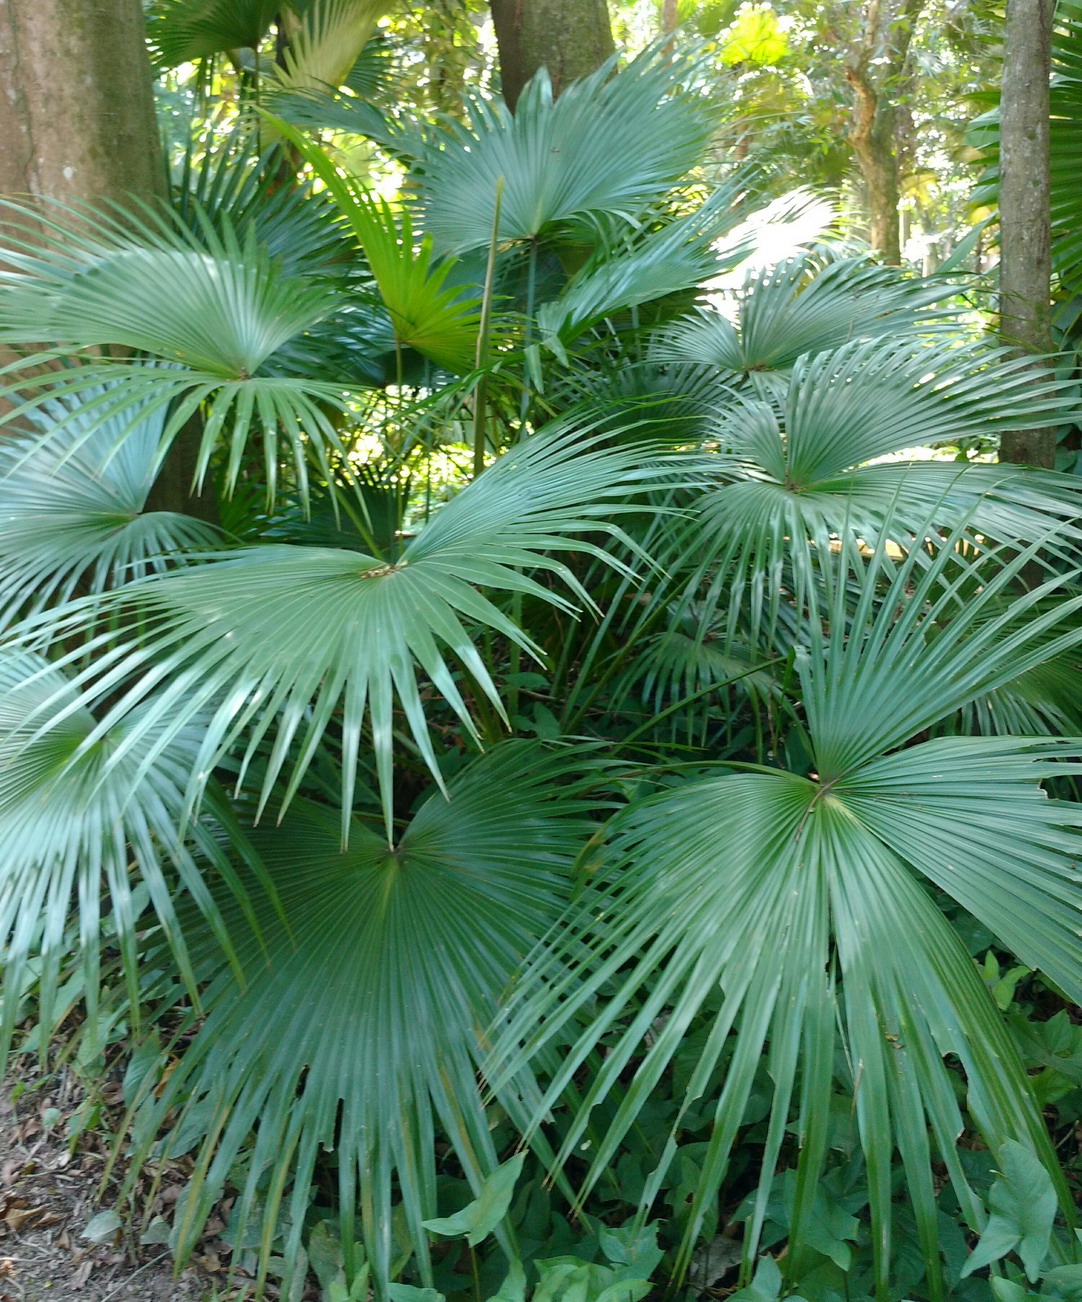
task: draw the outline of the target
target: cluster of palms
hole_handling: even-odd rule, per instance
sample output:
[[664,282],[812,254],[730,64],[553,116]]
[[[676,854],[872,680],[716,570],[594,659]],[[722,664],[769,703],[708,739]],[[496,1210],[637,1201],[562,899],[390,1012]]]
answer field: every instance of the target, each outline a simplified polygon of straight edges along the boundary
[[[5,944],[4,1044],[20,1024],[24,988],[46,1028],[68,1009],[59,987],[77,973],[85,1037],[119,998],[133,1038],[160,1046],[132,1103],[132,1171],[185,1126],[202,1135],[174,1234],[186,1254],[227,1184],[240,1189],[233,1222],[263,1225],[262,1258],[298,1259],[314,1172],[333,1160],[346,1255],[359,1235],[379,1290],[404,1267],[428,1283],[438,1159],[478,1189],[508,1155],[493,1140],[496,1113],[585,1199],[680,1053],[688,1107],[709,1107],[714,1125],[673,1269],[681,1273],[719,1198],[764,1059],[772,1089],[743,1252],[750,1273],[776,1173],[797,1171],[787,1268],[800,1278],[837,1082],[849,1089],[867,1172],[877,1288],[888,1290],[899,1161],[933,1297],[944,1291],[935,1201],[946,1180],[974,1231],[985,1217],[954,1142],[970,1126],[994,1153],[1011,1140],[1033,1150],[1070,1201],[1016,1046],[947,914],[957,905],[1073,999],[1082,997],[1079,807],[1068,799],[1082,728],[1071,680],[1082,635],[1082,490],[1071,478],[1002,465],[890,457],[910,448],[1075,417],[1071,389],[1033,375],[958,320],[957,288],[820,251],[753,275],[722,311],[696,289],[746,252],[730,234],[750,208],[745,179],[702,180],[711,127],[673,62],[650,55],[551,95],[542,76],[509,113],[485,102],[442,129],[384,117],[381,129],[407,170],[406,201],[388,205],[338,169],[297,122],[367,107],[309,93],[268,119],[321,182],[313,194],[234,141],[186,175],[173,212],[52,213],[45,237],[19,238],[23,209],[6,206],[0,340],[23,351],[5,375],[0,591],[7,627],[0,653],[0,934]],[[196,430],[192,471],[218,494],[218,522],[144,508],[171,444]],[[641,1200],[645,1215],[681,1140],[678,1118]]]

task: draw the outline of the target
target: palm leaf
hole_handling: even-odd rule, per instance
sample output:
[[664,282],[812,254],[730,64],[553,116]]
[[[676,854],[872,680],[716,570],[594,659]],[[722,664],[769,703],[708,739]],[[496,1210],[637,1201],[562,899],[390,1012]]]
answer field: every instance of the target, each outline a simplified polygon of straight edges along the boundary
[[[570,1034],[573,1043],[534,1118],[539,1122],[603,1036],[609,1048],[561,1147],[560,1161],[576,1151],[593,1110],[632,1072],[584,1184],[591,1188],[720,983],[724,998],[690,1076],[684,1106],[707,1093],[716,1099],[714,1125],[678,1262],[686,1267],[694,1239],[722,1183],[763,1054],[774,1092],[762,1167],[745,1243],[745,1271],[755,1252],[780,1150],[794,1116],[800,1150],[788,1267],[796,1279],[806,1267],[815,1189],[826,1154],[831,1081],[838,1047],[849,1055],[858,1131],[868,1169],[877,1289],[886,1293],[892,1218],[891,1158],[896,1148],[906,1174],[932,1294],[942,1296],[932,1160],[943,1162],[967,1220],[979,1229],[983,1211],[954,1150],[964,1122],[943,1056],[956,1053],[968,1079],[970,1112],[993,1152],[1009,1138],[1027,1145],[1059,1179],[1045,1126],[1016,1049],[972,961],[919,880],[927,876],[1077,997],[1082,991],[1082,964],[1077,945],[1082,899],[1074,866],[1082,844],[1079,807],[1047,799],[1038,784],[1044,777],[1078,772],[1082,742],[1000,738],[944,739],[912,744],[913,735],[1031,666],[1060,645],[1078,645],[1082,632],[1070,619],[1082,597],[1025,622],[1045,593],[1029,593],[1003,612],[1002,590],[1027,560],[1024,553],[963,604],[946,591],[981,572],[958,554],[955,537],[943,540],[927,573],[910,556],[881,603],[868,582],[854,618],[839,584],[829,640],[816,622],[800,675],[815,768],[810,777],[785,772],[723,773],[629,808],[611,827],[605,884],[588,891],[526,970],[492,1060],[517,1069],[540,1048]],[[647,1206],[676,1147],[677,1119],[667,1157],[642,1196]]]
[[354,1243],[353,1212],[359,1202],[366,1246],[382,1292],[392,1265],[392,1185],[400,1190],[406,1229],[426,1282],[431,1278],[423,1221],[436,1215],[433,1128],[441,1126],[474,1190],[498,1162],[477,1077],[481,1034],[517,964],[557,916],[567,891],[566,871],[590,825],[572,782],[582,757],[535,743],[505,742],[474,762],[422,805],[390,848],[373,828],[355,816],[348,851],[342,851],[337,811],[299,800],[278,828],[253,834],[280,899],[281,913],[260,905],[258,937],[238,917],[229,916],[247,983],[241,987],[212,946],[198,950],[207,1016],[158,1098],[148,1097],[140,1126],[149,1137],[180,1106],[173,1128],[184,1128],[187,1114],[209,1109],[207,1133],[178,1221],[178,1253],[189,1254],[250,1131],[259,1128],[233,1225],[241,1235],[269,1185],[261,1256],[264,1268],[290,1176],[294,1180],[285,1257],[292,1266],[299,1249],[310,1183],[319,1151],[336,1150],[344,1245]]
[[[143,727],[151,703],[104,730],[79,702],[72,682],[34,652],[6,648],[0,658],[0,829],[5,848],[0,884],[0,939],[4,952],[5,997],[0,1025],[0,1055],[2,1059],[19,1015],[17,996],[30,953],[41,958],[38,1020],[50,1027],[58,974],[67,954],[66,932],[73,907],[78,906],[79,936],[89,1025],[93,1034],[98,999],[103,891],[107,896],[131,999],[131,1016],[139,1017],[137,932],[148,928],[133,895],[132,867],[145,886],[162,934],[193,999],[199,1001],[188,948],[177,921],[178,883],[195,904],[228,956],[233,949],[205,877],[239,885],[209,823],[184,819],[184,791],[202,732],[196,722],[174,731],[164,746],[154,747],[154,725]],[[115,754],[129,728],[142,738],[120,759]]]
[[555,99],[543,69],[524,89],[513,116],[503,104],[469,103],[469,127],[449,126],[402,139],[399,147],[418,156],[418,197],[427,230],[442,253],[462,253],[487,246],[492,238],[498,181],[503,183],[498,233],[500,241],[536,239],[571,219],[601,214],[628,222],[681,180],[700,160],[709,137],[711,123],[702,103],[680,88],[686,67],[651,50],[614,75],[612,63],[570,85]]
[[895,347],[904,340],[944,329],[954,314],[942,306],[958,288],[947,280],[908,276],[893,268],[879,266],[861,258],[845,258],[822,265],[812,254],[805,254],[749,274],[737,301],[736,322],[717,310],[705,311],[659,331],[651,345],[651,356],[658,361],[700,364],[718,368],[728,377],[792,367],[800,357],[831,351],[856,341],[888,337]]
[[[79,586],[97,592],[161,569],[187,551],[203,549],[221,542],[218,530],[190,517],[167,512],[144,512],[163,429],[164,413],[160,409],[137,423],[115,416],[100,422],[86,420],[86,413],[60,400],[34,411],[37,425],[50,437],[8,435],[0,445],[0,625],[19,609],[68,599]],[[59,433],[50,433],[53,419],[60,422]]]
[[295,91],[338,87],[344,82],[373,33],[377,22],[392,6],[391,0],[314,0],[305,5],[299,23],[291,32],[282,65],[274,70],[283,89]]
[[[53,397],[80,398],[68,404],[87,428],[92,413],[104,421],[125,411],[133,423],[169,407],[162,443],[168,443],[201,404],[205,417],[196,475],[203,477],[221,437],[227,442],[226,486],[235,486],[254,426],[264,446],[269,497],[276,488],[279,443],[290,449],[298,482],[306,486],[308,457],[314,455],[327,473],[326,447],[338,447],[337,437],[323,407],[343,408],[341,387],[276,373],[280,359],[301,335],[329,314],[342,299],[322,279],[281,276],[250,228],[241,240],[223,217],[220,234],[204,221],[198,238],[177,223],[146,210],[140,220],[55,206],[61,220],[46,222],[46,241],[35,244],[9,236],[4,252],[6,270],[0,273],[0,338],[15,345],[64,343],[61,355],[115,344],[147,355],[141,360],[90,360],[79,368],[41,369],[53,352],[35,354],[7,367],[3,397],[20,400],[3,417],[8,423]],[[23,221],[31,210],[7,200],[3,206]]]
[[736,182],[718,189],[699,209],[636,238],[627,238],[624,247],[602,247],[554,300],[542,305],[536,316],[543,341],[558,354],[571,340],[608,315],[692,288],[739,260],[745,250],[738,246],[722,252],[715,247],[717,239],[739,220],[743,186]]
[[411,346],[451,372],[469,371],[473,366],[480,320],[479,298],[464,296],[458,287],[444,284],[455,261],[446,258],[433,266],[431,236],[425,235],[415,249],[411,218],[405,210],[398,217],[385,199],[366,190],[358,180],[340,174],[324,151],[280,120],[277,124],[311,164],[355,234],[367,260],[392,325],[398,347]]
[[1072,563],[1081,540],[1076,528],[1078,483],[1072,476],[1028,474],[1008,467],[940,462],[869,462],[929,442],[1017,427],[1040,409],[1049,424],[1069,418],[1076,401],[1067,384],[1053,380],[1033,389],[1020,362],[982,343],[935,348],[912,344],[889,349],[874,341],[799,359],[785,383],[780,416],[771,404],[749,398],[732,405],[712,429],[719,446],[718,486],[697,501],[695,517],[657,553],[675,566],[682,555],[696,558],[679,579],[689,600],[703,598],[702,614],[709,623],[723,600],[734,628],[743,620],[754,641],[770,635],[788,593],[800,609],[820,604],[822,578],[817,562],[842,540],[845,553],[867,545],[888,569],[895,551],[907,551],[929,530],[953,529],[961,519],[969,523],[961,545],[976,550],[989,538],[1021,544],[1045,538],[1044,564]]
[[277,0],[157,0],[147,9],[147,40],[155,61],[159,67],[174,67],[185,62],[193,62],[242,48],[257,49],[273,23],[279,5]]
[[[261,791],[265,803],[296,742],[285,799],[293,794],[328,727],[340,728],[343,753],[343,835],[347,833],[363,726],[368,718],[389,836],[392,824],[392,741],[395,700],[420,756],[439,781],[439,763],[429,731],[418,673],[428,680],[442,699],[441,709],[479,737],[478,713],[503,716],[497,688],[473,640],[473,629],[490,629],[531,654],[538,652],[528,635],[479,589],[520,592],[569,611],[569,600],[525,571],[548,572],[586,606],[591,600],[557,553],[561,550],[606,558],[596,543],[580,540],[581,533],[620,534],[610,517],[630,508],[626,499],[673,471],[644,461],[643,449],[606,448],[574,423],[554,428],[515,447],[436,514],[392,563],[358,552],[274,545],[238,551],[188,569],[154,576],[101,596],[82,599],[26,625],[27,638],[92,635],[93,663],[81,669],[76,680],[86,702],[120,693],[88,745],[164,682],[140,729],[131,729],[115,756],[148,744],[151,759],[196,718],[208,717],[193,775],[193,800],[214,763],[247,738],[242,773],[273,729],[276,734]],[[455,678],[453,663],[464,669],[473,699]]]

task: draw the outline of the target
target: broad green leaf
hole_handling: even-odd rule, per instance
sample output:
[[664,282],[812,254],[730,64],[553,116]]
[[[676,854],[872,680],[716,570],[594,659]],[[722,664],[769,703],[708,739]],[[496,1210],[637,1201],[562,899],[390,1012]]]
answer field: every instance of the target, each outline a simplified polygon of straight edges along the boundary
[[452,1216],[423,1221],[425,1229],[447,1237],[465,1236],[469,1246],[474,1247],[491,1233],[507,1213],[525,1157],[524,1151],[506,1161],[484,1180],[477,1198]]
[[1035,1283],[1048,1252],[1052,1227],[1057,1211],[1057,1195],[1045,1166],[1031,1150],[1014,1141],[1007,1141],[1000,1148],[997,1159],[1000,1171],[989,1195],[991,1214],[978,1242],[963,1267],[963,1277],[1000,1259],[1009,1252],[1016,1251],[1022,1262],[1028,1279]]
[[416,155],[420,164],[417,180],[424,224],[439,251],[458,254],[487,246],[491,241],[498,181],[502,178],[499,231],[500,241],[541,238],[569,219],[599,214],[631,224],[636,216],[684,178],[701,157],[710,138],[711,123],[704,104],[680,85],[687,68],[680,60],[661,57],[656,50],[646,52],[614,75],[612,62],[568,86],[555,99],[546,71],[539,72],[522,92],[513,115],[503,104],[474,100],[467,105],[469,125],[447,124],[439,131],[423,128],[402,137],[398,148]]

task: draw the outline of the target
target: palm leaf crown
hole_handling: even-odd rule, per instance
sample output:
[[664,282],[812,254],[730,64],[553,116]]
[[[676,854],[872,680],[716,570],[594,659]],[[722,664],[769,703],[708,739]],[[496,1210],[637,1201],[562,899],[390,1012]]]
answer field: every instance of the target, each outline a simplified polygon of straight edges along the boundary
[[[402,1276],[433,1287],[450,1258],[433,1247],[450,1182],[484,1200],[509,1153],[530,1146],[539,1200],[546,1169],[580,1206],[632,1155],[644,1168],[631,1200],[645,1218],[687,1186],[667,1263],[679,1277],[725,1202],[744,1222],[744,1282],[784,1196],[789,1286],[813,1290],[847,1252],[821,1250],[821,1181],[837,1169],[833,1100],[845,1093],[868,1190],[863,1221],[872,1290],[889,1297],[904,1216],[919,1247],[919,1297],[945,1297],[962,1273],[940,1250],[944,1198],[974,1233],[987,1223],[981,1187],[954,1147],[963,1128],[995,1154],[1026,1150],[1069,1205],[1023,1056],[954,924],[967,916],[1073,1000],[1081,998],[1078,804],[1082,720],[1068,690],[1082,636],[1077,480],[1018,467],[902,458],[914,447],[1078,418],[1071,386],[1042,381],[955,319],[952,283],[811,253],[750,277],[723,311],[697,288],[740,254],[726,239],[754,198],[748,177],[731,168],[712,190],[701,178],[710,132],[686,66],[655,50],[618,72],[608,65],[555,99],[542,74],[516,108],[472,102],[462,124],[389,131],[409,172],[409,206],[378,199],[285,115],[269,118],[322,181],[319,201],[260,200],[256,154],[232,183],[188,167],[174,212],[50,212],[43,241],[9,235],[0,270],[0,341],[22,351],[4,374],[0,583],[2,618],[0,935],[6,950],[5,1042],[35,975],[46,1028],[65,977],[78,970],[92,1027],[102,1002],[120,1000],[158,1058],[129,1098],[133,1164],[194,1151],[173,1237],[183,1259],[227,1185],[239,1190],[231,1232],[254,1248],[259,1287],[274,1256],[287,1274],[303,1266],[313,1178],[330,1170],[344,1269],[392,1297]],[[151,13],[162,63],[260,43],[275,8],[168,3]],[[334,33],[361,41],[379,6],[313,4],[284,75],[292,87],[346,80]],[[186,475],[216,490],[219,524],[153,509],[154,487],[187,440]],[[496,1259],[515,1258],[529,1238],[523,1201],[496,1209]],[[673,1101],[660,1146],[636,1149],[640,1124],[663,1095]],[[733,1153],[755,1124],[759,1171],[736,1172]]]

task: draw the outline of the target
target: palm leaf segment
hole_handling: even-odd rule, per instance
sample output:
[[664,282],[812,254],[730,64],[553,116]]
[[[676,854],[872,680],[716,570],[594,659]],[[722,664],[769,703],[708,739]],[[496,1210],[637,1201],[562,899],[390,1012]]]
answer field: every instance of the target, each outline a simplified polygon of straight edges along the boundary
[[[343,407],[342,388],[280,373],[279,359],[292,343],[341,304],[341,297],[318,277],[283,277],[249,229],[240,237],[223,215],[217,231],[204,219],[197,234],[147,210],[140,219],[57,207],[57,220],[46,222],[47,238],[33,245],[7,233],[0,283],[0,340],[19,346],[65,340],[65,354],[117,344],[145,355],[136,361],[92,359],[60,370],[33,368],[53,355],[46,351],[9,367],[2,395],[16,401],[5,422],[55,396],[81,395],[71,408],[82,424],[126,412],[133,425],[163,408],[170,408],[163,436],[168,442],[202,403],[206,412],[197,474],[204,475],[221,437],[228,443],[226,483],[230,490],[237,482],[252,427],[260,428],[267,462],[268,494],[275,492],[278,440],[288,444],[299,484],[306,486],[308,457],[314,454],[326,470],[325,449],[338,441],[323,406]],[[39,218],[38,212],[5,200],[4,208],[16,222]]]
[[188,569],[155,576],[99,597],[84,598],[27,625],[26,637],[92,635],[93,663],[78,672],[76,681],[87,703],[121,692],[99,727],[103,733],[163,683],[143,722],[117,749],[116,758],[145,746],[153,757],[198,718],[208,716],[193,772],[193,801],[206,773],[241,742],[246,743],[244,767],[275,731],[261,794],[264,803],[288,761],[291,771],[285,798],[294,792],[327,729],[342,728],[344,836],[347,831],[366,716],[390,835],[395,700],[419,754],[438,780],[439,768],[416,675],[421,672],[441,696],[447,711],[477,737],[474,713],[451,666],[457,661],[491,710],[503,715],[495,683],[473,640],[474,628],[488,628],[531,653],[537,652],[527,635],[479,588],[525,593],[567,609],[569,600],[522,571],[548,571],[587,606],[591,600],[552,549],[577,550],[605,559],[601,549],[577,536],[589,532],[620,536],[610,517],[631,508],[627,499],[673,470],[644,461],[644,451],[605,448],[572,423],[535,436],[506,454],[441,510],[392,564],[360,552],[271,545],[232,553]]
[[866,544],[888,569],[893,563],[886,543],[907,552],[930,521],[936,529],[953,529],[961,519],[967,522],[966,546],[982,548],[986,537],[1023,544],[1045,537],[1051,562],[1071,564],[1082,540],[1076,525],[1079,489],[1075,477],[1024,473],[1010,466],[874,460],[929,443],[1018,427],[1040,414],[1049,425],[1070,418],[1078,403],[1067,384],[1053,379],[1034,389],[1024,363],[980,341],[957,347],[930,346],[918,341],[888,349],[872,340],[797,359],[788,377],[779,377],[780,412],[773,403],[747,397],[736,403],[708,431],[723,451],[716,487],[699,499],[692,523],[672,538],[671,564],[688,554],[698,559],[679,579],[688,600],[706,598],[701,617],[709,624],[724,601],[734,629],[751,621],[753,638],[771,634],[788,592],[801,609],[830,592],[830,570],[819,565],[841,538],[847,557]]
[[[177,882],[198,906],[227,956],[233,949],[203,875],[209,866],[213,876],[236,885],[236,876],[209,825],[183,819],[185,788],[202,732],[196,724],[175,731],[164,746],[154,747],[155,725],[145,726],[149,705],[102,731],[61,672],[33,652],[5,649],[0,658],[0,831],[5,849],[0,877],[0,943],[3,947],[6,990],[19,992],[30,953],[41,957],[40,1023],[50,1027],[58,973],[73,945],[65,931],[77,900],[80,932],[74,947],[81,951],[88,1024],[93,1034],[98,1001],[103,888],[108,894],[108,912],[115,929],[135,1017],[139,1009],[137,929],[148,925],[134,894],[130,867],[134,864],[180,971],[194,999],[197,985],[177,918]],[[18,998],[4,998],[0,1035],[1,1061],[17,1020]],[[130,729],[141,737],[134,747],[123,745]]]
[[397,215],[385,199],[366,190],[357,179],[341,175],[325,152],[284,121],[272,118],[281,132],[299,149],[318,175],[354,233],[362,249],[391,322],[397,348],[412,347],[451,372],[469,371],[474,364],[480,320],[479,299],[463,295],[459,287],[445,285],[455,259],[444,259],[433,266],[431,236],[425,235],[415,249],[411,219],[407,211]]
[[512,114],[501,104],[471,103],[468,127],[450,126],[436,133],[403,133],[400,147],[417,158],[419,198],[425,225],[439,251],[458,254],[488,246],[492,237],[498,190],[502,178],[498,240],[532,240],[573,219],[601,215],[630,223],[661,194],[684,180],[699,161],[710,136],[710,120],[703,104],[678,88],[683,67],[653,51],[643,55],[615,75],[611,63],[567,87],[556,101],[543,70],[527,85]]
[[[160,569],[181,554],[220,543],[219,532],[198,520],[171,512],[143,512],[163,431],[165,414],[160,409],[132,426],[132,413],[90,422],[67,401],[54,400],[30,414],[44,435],[6,435],[0,446],[0,627],[17,611],[69,598],[79,584],[96,593]],[[103,398],[103,392],[90,390],[83,397],[91,400]]]
[[[877,1290],[887,1297],[892,1211],[891,1159],[896,1149],[904,1166],[932,1294],[942,1295],[933,1160],[944,1163],[966,1218],[979,1229],[982,1210],[955,1152],[963,1122],[944,1055],[956,1054],[968,1080],[970,1112],[994,1152],[1009,1138],[1026,1144],[1056,1171],[1045,1128],[1015,1048],[974,965],[921,881],[922,877],[970,910],[1011,948],[1077,997],[1082,990],[1082,897],[1074,865],[1082,846],[1078,805],[1049,800],[1038,784],[1046,776],[1078,772],[1082,741],[1050,742],[1016,738],[946,738],[904,747],[913,736],[1082,635],[1068,625],[1082,598],[1028,621],[1045,593],[1030,593],[1004,612],[996,604],[1027,553],[964,605],[956,594],[977,576],[958,552],[957,532],[945,540],[924,574],[912,556],[900,569],[878,612],[871,582],[854,614],[840,595],[830,625],[841,632],[825,645],[819,633],[799,672],[815,763],[813,774],[724,772],[632,808],[611,826],[611,882],[572,908],[550,946],[540,950],[512,1002],[510,1028],[497,1045],[493,1062],[519,1064],[550,1042],[571,1048],[534,1120],[540,1120],[604,1036],[608,1052],[563,1143],[562,1160],[577,1150],[592,1112],[631,1070],[584,1186],[591,1188],[719,984],[723,996],[691,1073],[685,1101],[716,1097],[715,1123],[679,1259],[685,1266],[705,1214],[715,1203],[763,1055],[774,1092],[759,1186],[747,1228],[745,1268],[755,1252],[775,1171],[795,1113],[800,1148],[788,1269],[795,1280],[808,1268],[815,1190],[827,1149],[831,1086],[839,1047],[844,1047],[870,1189]],[[645,1207],[657,1193],[661,1170],[642,1196]],[[677,1149],[678,1120],[662,1168]]]
[[[264,1215],[266,1259],[290,1175],[294,1181],[286,1258],[296,1258],[318,1151],[336,1149],[345,1245],[352,1245],[354,1208],[360,1205],[367,1251],[382,1286],[399,1251],[411,1244],[426,1280],[431,1278],[423,1220],[436,1215],[433,1128],[447,1135],[473,1188],[498,1164],[477,1079],[480,1036],[517,964],[557,916],[566,892],[566,870],[590,825],[568,777],[576,767],[566,754],[526,742],[506,742],[476,761],[421,807],[393,847],[357,818],[344,852],[335,811],[299,800],[279,828],[254,834],[281,904],[259,906],[259,937],[238,918],[231,922],[246,980],[242,988],[214,950],[203,945],[206,1018],[158,1100],[148,1099],[142,1124],[151,1138],[175,1106],[209,1113],[208,1134],[177,1222],[180,1253],[189,1252],[248,1134],[258,1126],[248,1181],[234,1215],[241,1231],[270,1184]],[[392,1240],[392,1183],[401,1193],[406,1232]]]

